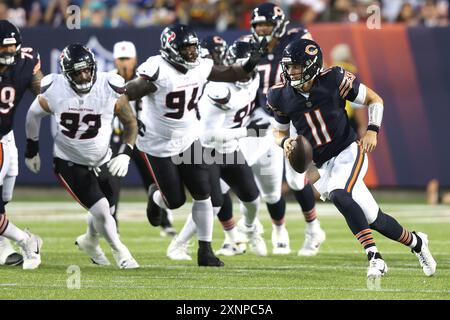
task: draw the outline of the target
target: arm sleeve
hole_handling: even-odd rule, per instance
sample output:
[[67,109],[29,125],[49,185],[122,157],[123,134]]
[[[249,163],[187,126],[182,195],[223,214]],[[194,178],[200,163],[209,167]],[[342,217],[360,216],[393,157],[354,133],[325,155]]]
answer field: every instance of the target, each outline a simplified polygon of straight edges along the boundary
[[350,72],[345,70],[340,67],[334,67],[334,72],[336,76],[336,85],[337,85],[340,97],[344,100],[348,100],[354,102],[358,96],[360,89],[360,83],[356,76]]
[[29,109],[27,113],[26,120],[26,137],[36,142],[39,138],[39,134],[41,121],[43,117],[49,115],[39,104],[38,98],[35,98]]
[[159,63],[156,61],[156,57],[154,56],[149,58],[137,68],[137,74],[141,77],[148,81],[152,81],[152,82],[156,81],[159,77],[160,75],[159,71],[160,71]]
[[274,120],[273,124],[275,129],[281,131],[285,131],[289,130],[290,124],[290,120],[288,116],[283,112],[281,111],[279,107],[279,103],[276,98],[276,94],[274,93],[273,89],[269,89],[269,91],[267,95],[267,108],[273,112],[275,122]]

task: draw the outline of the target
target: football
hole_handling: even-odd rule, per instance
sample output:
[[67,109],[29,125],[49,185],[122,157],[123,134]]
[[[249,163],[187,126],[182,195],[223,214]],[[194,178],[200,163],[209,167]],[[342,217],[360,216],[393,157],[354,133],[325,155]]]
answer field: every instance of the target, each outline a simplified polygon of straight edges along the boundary
[[302,135],[298,135],[292,143],[294,148],[289,155],[288,159],[292,168],[296,171],[300,173],[304,173],[312,161],[313,152],[312,147],[308,140]]

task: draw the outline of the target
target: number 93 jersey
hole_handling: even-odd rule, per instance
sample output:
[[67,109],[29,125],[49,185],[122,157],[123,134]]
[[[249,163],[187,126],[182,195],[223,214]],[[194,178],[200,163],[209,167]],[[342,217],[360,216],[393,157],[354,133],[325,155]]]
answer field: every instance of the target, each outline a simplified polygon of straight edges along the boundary
[[112,122],[116,102],[123,90],[124,79],[119,75],[102,72],[97,72],[97,78],[89,93],[80,95],[75,92],[63,75],[57,74],[46,75],[41,82],[41,96],[45,98],[56,121],[57,125],[56,134],[54,138],[54,156],[69,161],[82,165],[93,167],[99,166],[111,159],[111,152],[109,145],[112,132]]
[[199,116],[197,103],[213,67],[213,61],[210,59],[198,58],[200,64],[184,73],[179,71],[159,55],[151,57],[138,67],[137,73],[142,77],[151,81],[158,90],[142,98],[142,107],[141,120],[146,126],[145,136],[138,136],[137,145],[140,150],[153,156],[162,157],[168,157],[179,154],[186,150],[193,142],[199,138],[200,132]]
[[7,67],[6,71],[0,74],[0,137],[5,136],[12,129],[14,118],[15,110],[27,88],[29,88],[34,74],[36,74],[40,69],[40,61],[39,54],[31,48],[22,48],[16,56],[16,64]]

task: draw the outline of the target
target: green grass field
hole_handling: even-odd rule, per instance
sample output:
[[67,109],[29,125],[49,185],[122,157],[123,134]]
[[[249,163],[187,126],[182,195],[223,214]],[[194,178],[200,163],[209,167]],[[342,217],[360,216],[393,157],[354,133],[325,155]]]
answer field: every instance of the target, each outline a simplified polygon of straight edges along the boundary
[[[225,268],[201,268],[196,265],[196,242],[190,249],[194,260],[190,262],[174,262],[165,257],[165,251],[171,239],[159,236],[159,229],[150,227],[144,215],[146,205],[142,202],[122,202],[120,209],[120,225],[121,237],[142,267],[137,270],[119,270],[116,266],[100,267],[91,264],[89,260],[74,244],[74,239],[85,231],[85,215],[83,209],[74,202],[15,202],[8,204],[8,217],[20,227],[28,227],[43,238],[42,263],[38,270],[25,271],[18,267],[0,267],[0,299],[181,299],[185,300],[248,299],[266,300],[353,299],[441,299],[450,300],[450,207],[440,206],[387,204],[382,206],[385,212],[392,213],[406,228],[422,231],[429,234],[431,249],[438,264],[436,275],[428,278],[424,275],[415,256],[404,246],[389,240],[375,233],[377,245],[389,267],[389,272],[382,280],[380,288],[373,290],[367,289],[366,276],[367,260],[361,248],[334,207],[328,204],[318,204],[318,213],[327,238],[318,256],[306,258],[295,255],[303,242],[304,221],[295,204],[288,204],[287,227],[290,233],[292,253],[286,256],[257,257],[249,252],[243,255],[223,258]],[[264,235],[270,253],[272,248],[270,240],[271,225],[264,205],[260,216],[266,231]],[[69,272],[78,265],[80,272],[80,289],[69,289],[67,284],[73,274]],[[189,205],[176,211],[174,224],[178,231],[184,222]],[[213,248],[217,249],[222,244],[223,236],[219,223],[215,221]],[[114,261],[105,242],[101,245],[112,262]]]

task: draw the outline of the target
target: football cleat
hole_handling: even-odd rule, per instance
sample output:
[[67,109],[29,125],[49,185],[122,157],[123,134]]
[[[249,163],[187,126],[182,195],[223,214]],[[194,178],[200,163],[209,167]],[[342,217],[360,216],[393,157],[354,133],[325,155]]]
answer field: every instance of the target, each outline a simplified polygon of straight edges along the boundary
[[213,267],[222,267],[225,265],[224,264],[220,259],[215,256],[210,246],[209,247],[203,248],[198,248],[197,258],[198,266]]
[[115,260],[120,269],[135,269],[139,268],[139,265],[135,259],[134,259],[126,246],[122,244],[120,250],[117,251],[113,249],[112,252]]
[[171,242],[166,252],[167,257],[173,260],[180,261],[184,261],[182,260],[188,261],[192,260],[192,258],[188,253],[188,243],[183,243],[178,241],[176,236]]
[[367,278],[370,279],[374,279],[379,278],[386,274],[388,270],[388,268],[386,264],[382,258],[379,252],[369,252],[368,255],[369,262],[369,266],[367,272]]
[[25,230],[29,237],[29,238],[22,243],[19,243],[23,256],[23,269],[37,269],[41,262],[41,258],[40,254],[42,245],[43,243],[42,239],[38,236],[31,233],[27,230]]
[[225,238],[224,243],[223,243],[221,248],[215,252],[216,255],[221,256],[232,256],[242,254],[246,252],[246,244],[245,242],[241,242],[237,243],[232,241],[228,235],[229,234],[225,233]]
[[280,228],[275,225],[271,225],[273,226],[272,235],[273,254],[278,255],[282,255],[289,254],[291,251],[288,231],[284,225]]
[[111,264],[110,263],[103,251],[99,245],[98,238],[90,237],[86,234],[78,236],[75,243],[81,251],[85,252],[90,258],[94,264],[106,266]]
[[247,237],[249,241],[250,245],[250,248],[252,252],[259,256],[267,256],[267,248],[264,240],[262,237],[260,232],[258,232],[258,228],[255,222],[252,226],[249,226],[245,225],[244,221],[240,220],[238,223],[238,228],[240,232],[244,233]]
[[298,256],[315,256],[318,252],[321,245],[326,239],[326,235],[324,231],[320,227],[320,225],[317,225],[313,227],[308,227],[305,231],[305,239],[304,243],[302,247],[298,252]]
[[15,251],[10,242],[9,239],[0,236],[0,265],[15,266],[19,265],[23,263],[23,259],[22,255],[21,255]]
[[420,264],[426,276],[431,276],[436,272],[436,268],[437,264],[430,251],[428,247],[428,235],[421,232],[412,232],[417,236],[421,238],[422,242],[421,251],[418,253],[413,250],[411,251],[418,257],[419,261]]

